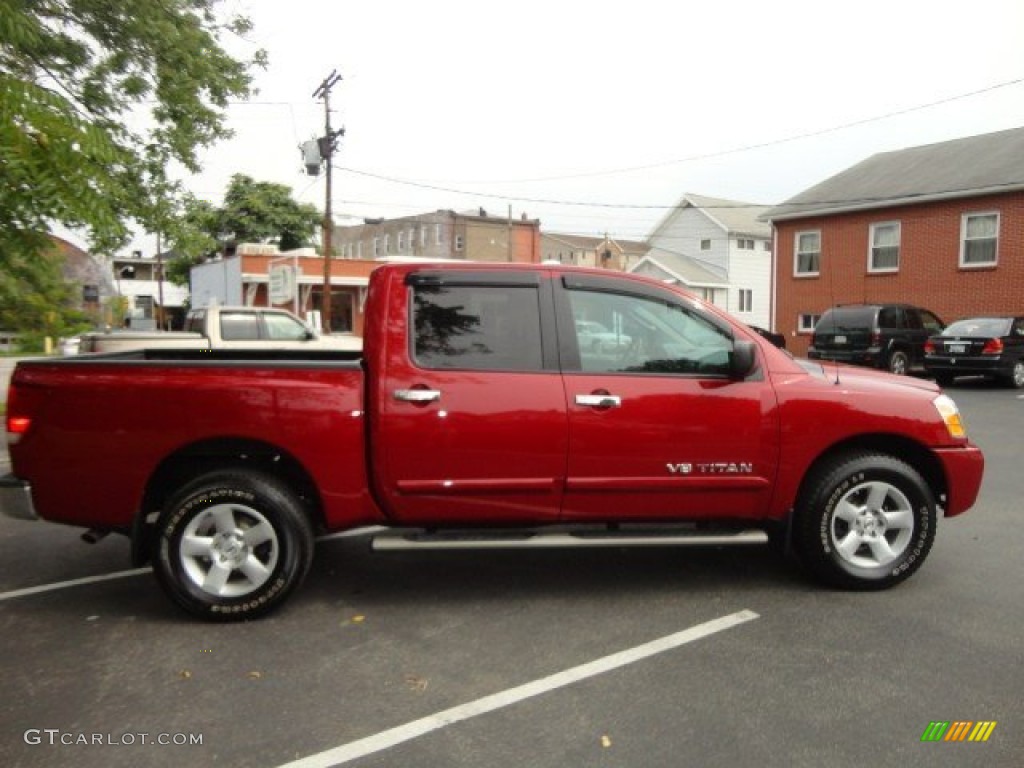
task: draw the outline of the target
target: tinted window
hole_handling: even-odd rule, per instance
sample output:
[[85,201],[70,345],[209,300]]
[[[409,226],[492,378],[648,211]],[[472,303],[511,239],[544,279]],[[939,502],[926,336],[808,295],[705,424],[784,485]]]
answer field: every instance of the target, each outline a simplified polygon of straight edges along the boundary
[[944,325],[942,321],[930,311],[921,309],[919,312],[922,323],[925,329],[933,333],[938,333],[943,329]]
[[903,313],[901,309],[893,307],[884,307],[879,312],[879,327],[886,329],[895,329],[904,327],[903,317]]
[[416,363],[427,368],[456,368],[461,369],[535,371],[543,369],[538,290],[529,286],[415,286],[413,293],[413,353]]
[[837,331],[873,328],[875,309],[871,307],[841,307],[825,312],[818,324],[816,330],[828,331],[839,330]]
[[257,315],[252,312],[222,312],[220,316],[221,328],[221,336],[224,340],[233,341],[247,341],[259,339],[259,327]]
[[[731,335],[695,311],[662,301],[634,296],[572,289],[568,294],[576,328],[582,370],[586,372],[727,375],[733,343]],[[593,331],[603,327],[603,332]]]

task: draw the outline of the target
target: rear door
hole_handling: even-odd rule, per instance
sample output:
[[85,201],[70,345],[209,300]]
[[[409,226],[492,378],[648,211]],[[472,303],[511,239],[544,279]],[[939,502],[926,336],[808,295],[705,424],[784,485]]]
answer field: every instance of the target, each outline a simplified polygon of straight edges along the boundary
[[[569,331],[562,352],[569,421],[569,456],[563,509],[566,520],[630,518],[643,521],[715,516],[724,519],[759,517],[766,509],[778,464],[779,422],[774,393],[760,368],[742,382],[728,377],[729,358],[735,340],[729,326],[696,303],[661,288],[585,275],[565,275],[556,291],[559,329]],[[579,322],[596,322],[619,333],[621,344],[600,348],[572,344],[572,332]]]
[[[396,522],[419,525],[551,522],[559,516],[567,452],[566,402],[558,365],[550,280],[531,271],[444,270],[407,273],[403,285],[392,284],[382,296],[389,302],[382,350],[368,345],[372,468],[377,498]],[[403,280],[398,271],[390,279]]]

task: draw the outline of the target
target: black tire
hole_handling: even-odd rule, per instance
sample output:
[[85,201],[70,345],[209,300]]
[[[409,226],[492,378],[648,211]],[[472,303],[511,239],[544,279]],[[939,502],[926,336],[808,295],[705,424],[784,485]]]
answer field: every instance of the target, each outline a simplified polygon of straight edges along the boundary
[[903,350],[894,350],[889,356],[887,363],[887,368],[889,372],[898,375],[907,375],[909,368],[909,357]]
[[868,453],[855,453],[838,457],[821,466],[807,482],[795,510],[794,545],[801,560],[813,576],[827,585],[854,590],[879,590],[894,586],[910,576],[922,565],[934,542],[936,526],[936,508],[933,494],[919,473],[906,463],[889,455]]
[[248,470],[223,470],[204,475],[186,486],[167,503],[158,520],[153,569],[162,588],[180,606],[193,615],[213,621],[238,621],[262,616],[279,606],[303,580],[312,562],[314,539],[311,524],[297,499],[283,484],[271,477]]
[[1019,389],[1024,388],[1024,360],[1017,360],[1009,373],[1002,379],[1002,383],[1007,386],[1012,388]]

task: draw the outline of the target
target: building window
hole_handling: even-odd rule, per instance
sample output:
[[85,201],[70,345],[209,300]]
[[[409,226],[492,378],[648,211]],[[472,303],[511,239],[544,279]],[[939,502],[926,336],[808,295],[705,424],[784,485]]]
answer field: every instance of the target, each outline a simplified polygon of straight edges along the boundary
[[463,235],[455,235],[455,251],[463,251]]
[[390,235],[386,233],[383,237],[383,251],[386,255],[390,253]]
[[420,244],[421,248],[425,248],[426,244],[426,232],[427,228],[425,226],[421,226],[419,231],[420,235]]
[[821,246],[821,231],[806,231],[797,233],[795,237],[795,259],[794,272],[795,276],[815,276],[819,274],[820,268]]
[[380,239],[377,237],[373,237],[373,255],[376,257],[381,255],[380,250]]
[[899,222],[874,223],[870,227],[870,239],[871,243],[869,255],[869,272],[894,272],[899,270],[901,226]]
[[762,242],[763,248],[764,251],[769,252],[771,251],[771,242],[766,240]]
[[397,232],[397,252],[401,253],[404,249],[404,232]]
[[711,239],[704,239],[700,241],[700,249],[703,251],[711,250]]
[[962,218],[961,233],[960,267],[984,267],[996,265],[998,250],[999,214],[994,212],[982,213],[964,214]]
[[798,316],[798,333],[812,333],[817,324],[820,319],[821,315],[817,314],[803,313]]
[[737,239],[737,245],[738,249],[745,250],[755,250],[755,241],[752,239]]
[[752,289],[739,289],[739,311],[742,312],[748,313],[753,311],[752,304]]
[[439,245],[442,243],[441,228],[441,224],[435,224],[435,244]]
[[411,255],[415,249],[415,233],[413,229],[408,230],[408,248]]
[[358,241],[356,244],[356,259],[363,259],[362,246],[362,241]]

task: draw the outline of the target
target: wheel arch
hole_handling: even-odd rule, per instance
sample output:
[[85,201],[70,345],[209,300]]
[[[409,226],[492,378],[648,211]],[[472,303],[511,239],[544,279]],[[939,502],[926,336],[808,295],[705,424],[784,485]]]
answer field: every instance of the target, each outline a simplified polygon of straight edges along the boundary
[[814,482],[822,467],[833,462],[841,455],[857,453],[876,453],[888,455],[905,462],[919,473],[931,490],[938,506],[942,508],[948,489],[945,474],[940,461],[933,452],[920,443],[904,436],[880,433],[855,436],[834,444],[817,456],[804,473],[798,488],[794,503],[808,492],[808,486]]
[[186,483],[202,475],[229,469],[252,470],[277,479],[287,485],[296,495],[315,529],[322,528],[324,522],[322,501],[318,488],[307,470],[292,454],[268,442],[242,437],[224,437],[199,441],[182,447],[162,460],[147,482],[140,507],[132,526],[132,561],[136,566],[144,564],[151,557],[155,516],[169,497]]

